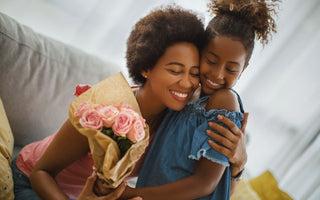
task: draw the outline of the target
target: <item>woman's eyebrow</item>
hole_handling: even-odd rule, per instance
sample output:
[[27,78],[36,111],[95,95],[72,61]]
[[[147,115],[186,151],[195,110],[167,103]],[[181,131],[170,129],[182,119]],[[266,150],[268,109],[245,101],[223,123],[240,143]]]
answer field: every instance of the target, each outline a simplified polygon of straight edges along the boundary
[[170,62],[166,64],[166,66],[171,65],[178,65],[184,67],[185,67],[185,65],[181,63],[177,62]]

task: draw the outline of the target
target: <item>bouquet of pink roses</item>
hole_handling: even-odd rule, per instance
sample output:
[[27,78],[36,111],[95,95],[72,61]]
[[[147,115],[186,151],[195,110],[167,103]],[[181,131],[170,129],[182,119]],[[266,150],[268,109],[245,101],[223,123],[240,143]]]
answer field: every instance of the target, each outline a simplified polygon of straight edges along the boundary
[[74,116],[79,118],[79,121],[82,127],[99,131],[113,139],[117,143],[120,150],[120,158],[124,155],[134,142],[135,143],[141,141],[145,136],[145,120],[135,111],[133,107],[128,104],[124,103],[116,104],[107,104],[103,105],[99,104],[93,104],[88,102],[84,102],[79,106],[75,112]]
[[117,188],[124,179],[130,175],[133,170],[136,163],[142,155],[149,142],[149,128],[145,121],[141,116],[139,107],[131,88],[121,73],[118,73],[98,83],[91,88],[87,86],[77,88],[76,95],[80,95],[70,104],[69,111],[69,118],[74,127],[82,134],[87,137],[94,164],[93,168],[96,172],[99,179],[103,180],[105,188]]

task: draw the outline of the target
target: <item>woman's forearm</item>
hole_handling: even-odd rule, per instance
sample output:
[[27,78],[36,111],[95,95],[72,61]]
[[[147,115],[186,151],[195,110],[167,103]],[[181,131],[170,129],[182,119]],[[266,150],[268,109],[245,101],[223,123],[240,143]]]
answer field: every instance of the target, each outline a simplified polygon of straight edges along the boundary
[[231,197],[235,190],[239,182],[240,181],[231,181],[230,192],[230,197]]
[[60,129],[46,150],[36,164],[29,178],[32,186],[33,190],[35,190],[42,199],[57,199],[59,200],[68,199],[59,186],[55,180],[54,177],[58,174],[64,169],[85,155],[89,152],[89,147],[88,142],[86,137],[78,133],[68,119]]
[[[231,165],[231,177],[236,178],[234,177],[239,177],[239,179],[244,169],[244,166],[236,167],[233,165]],[[233,180],[231,181],[230,194],[233,194],[234,190],[235,191],[237,184],[238,186],[239,180]]]
[[53,200],[68,200],[68,198],[62,191],[56,182],[55,179],[46,172],[42,170],[36,170],[38,171],[33,171],[30,176],[30,182],[34,191],[42,198],[40,199]]
[[128,199],[132,197],[139,196],[146,200],[161,200],[165,199],[186,200],[194,199],[206,196],[214,192],[225,170],[225,166],[215,163],[205,158],[201,158],[197,163],[197,167],[195,173],[191,176],[163,185],[153,187],[137,188],[128,188],[124,193],[126,196],[122,199]]
[[203,185],[201,180],[196,180],[197,177],[191,176],[168,184],[153,187],[135,188],[126,188],[124,195],[122,199],[128,199],[136,196],[140,196],[144,200],[160,200],[167,199],[184,200],[188,200],[197,198],[208,195],[213,192],[207,187],[209,185],[203,186]]

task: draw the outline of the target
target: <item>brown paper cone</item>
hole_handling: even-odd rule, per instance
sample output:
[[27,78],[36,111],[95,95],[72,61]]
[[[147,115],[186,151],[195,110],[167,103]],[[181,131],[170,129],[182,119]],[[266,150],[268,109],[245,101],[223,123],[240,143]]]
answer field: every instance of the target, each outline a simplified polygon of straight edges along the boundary
[[137,113],[141,114],[138,104],[131,88],[124,77],[121,73],[118,73],[100,82],[79,96],[70,104],[69,111],[69,118],[74,127],[82,134],[88,137],[89,144],[94,162],[94,168],[97,172],[99,178],[105,180],[105,186],[109,188],[115,188],[119,186],[121,182],[123,182],[125,178],[129,176],[133,170],[136,163],[142,155],[148,144],[149,132],[148,125],[145,129],[146,135],[144,139],[132,145],[121,159],[120,156],[120,151],[117,144],[113,139],[99,131],[81,127],[79,122],[79,118],[73,116],[79,105],[87,101],[94,104],[100,104],[113,103],[117,104],[122,102],[129,104],[134,107]]

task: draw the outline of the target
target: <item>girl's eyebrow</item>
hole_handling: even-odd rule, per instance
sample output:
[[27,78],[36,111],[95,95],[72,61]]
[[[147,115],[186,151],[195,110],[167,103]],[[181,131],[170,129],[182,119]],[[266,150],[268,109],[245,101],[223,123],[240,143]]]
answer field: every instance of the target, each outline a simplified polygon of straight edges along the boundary
[[209,51],[208,52],[208,53],[218,58],[220,57],[214,53],[215,52]]
[[240,67],[240,63],[232,61],[229,61],[229,63],[237,65]]
[[[239,63],[235,61],[228,61],[228,63],[234,64],[240,66],[240,63]],[[208,52],[208,53],[218,58],[220,57],[214,53],[215,52],[209,51]]]

